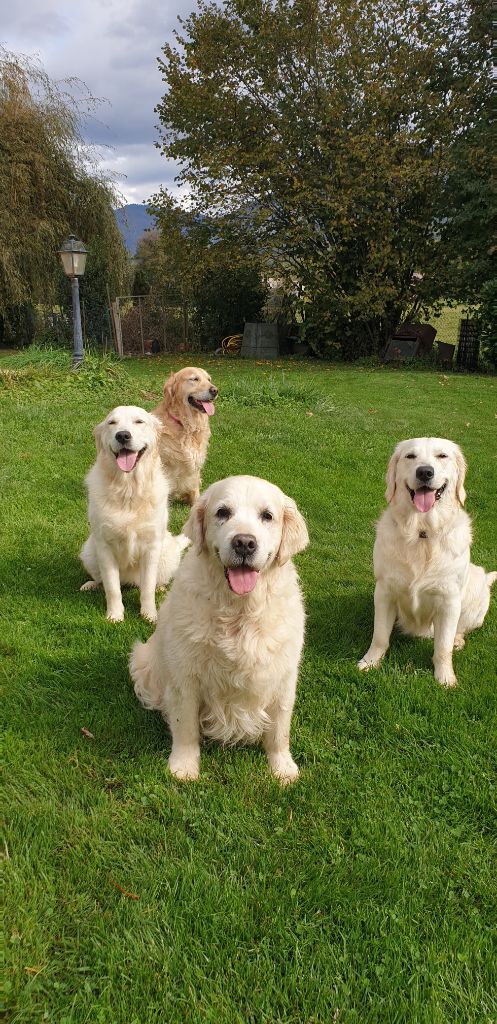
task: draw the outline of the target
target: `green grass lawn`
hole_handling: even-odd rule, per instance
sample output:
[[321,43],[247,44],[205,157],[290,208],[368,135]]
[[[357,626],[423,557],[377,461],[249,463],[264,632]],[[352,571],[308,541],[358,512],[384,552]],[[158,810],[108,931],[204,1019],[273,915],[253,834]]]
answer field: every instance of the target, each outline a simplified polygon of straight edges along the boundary
[[[292,732],[292,753],[302,769],[299,783],[283,791],[269,774],[265,757],[257,748],[204,747],[200,782],[180,785],[166,771],[169,737],[160,719],[137,704],[126,669],[132,641],[152,631],[139,617],[137,592],[125,591],[126,622],[113,626],[105,620],[103,595],[78,592],[85,575],[77,555],[87,531],[83,477],[94,459],[92,427],[114,404],[131,402],[153,408],[167,372],[181,360],[131,361],[103,370],[93,363],[76,378],[40,364],[31,370],[29,353],[0,361],[2,456],[0,465],[3,523],[0,543],[3,622],[0,637],[0,659],[5,687],[6,832],[8,1021],[26,1024],[369,1024],[489,1024],[497,1021],[495,807],[497,597],[484,624],[454,658],[460,687],[448,692],[433,681],[430,642],[396,636],[382,668],[362,676],[354,666],[369,644],[373,615],[372,549],[375,520],[383,506],[385,467],[396,440],[415,435],[444,435],[461,444],[469,462],[467,507],[474,520],[473,560],[495,570],[496,378],[399,370],[374,370],[297,361],[271,365],[201,358],[221,391],[203,483],[244,472],[267,477],[296,499],[308,522],[311,545],[297,560],[308,612],[307,637]],[[170,527],[179,531],[188,511],[174,504]]]

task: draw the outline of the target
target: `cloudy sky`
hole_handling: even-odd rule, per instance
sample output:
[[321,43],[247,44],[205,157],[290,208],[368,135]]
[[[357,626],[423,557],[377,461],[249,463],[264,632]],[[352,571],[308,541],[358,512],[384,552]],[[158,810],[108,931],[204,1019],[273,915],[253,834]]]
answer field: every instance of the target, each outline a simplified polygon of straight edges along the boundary
[[58,79],[74,76],[84,81],[93,95],[105,100],[87,132],[93,142],[113,147],[103,161],[106,167],[124,176],[119,185],[127,202],[139,202],[150,197],[161,184],[174,188],[175,167],[166,161],[154,146],[158,136],[155,126],[159,122],[154,110],[163,93],[164,85],[156,61],[166,40],[171,39],[178,15],[185,17],[194,9],[196,0],[55,0],[0,0],[0,40],[7,49],[25,54],[38,55],[45,70],[51,78]]

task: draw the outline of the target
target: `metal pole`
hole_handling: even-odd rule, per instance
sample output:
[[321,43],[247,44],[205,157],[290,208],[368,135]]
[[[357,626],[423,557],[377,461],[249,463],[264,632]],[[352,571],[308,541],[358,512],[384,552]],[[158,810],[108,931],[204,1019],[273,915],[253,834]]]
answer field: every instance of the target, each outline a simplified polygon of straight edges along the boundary
[[142,312],[141,297],[138,297],[139,307],[139,314],[140,332],[142,352],[142,355],[145,355],[143,328]]
[[77,277],[73,276],[71,279],[73,314],[74,333],[72,367],[74,371],[79,370],[84,358],[83,340],[81,323],[81,319],[79,295],[79,282]]

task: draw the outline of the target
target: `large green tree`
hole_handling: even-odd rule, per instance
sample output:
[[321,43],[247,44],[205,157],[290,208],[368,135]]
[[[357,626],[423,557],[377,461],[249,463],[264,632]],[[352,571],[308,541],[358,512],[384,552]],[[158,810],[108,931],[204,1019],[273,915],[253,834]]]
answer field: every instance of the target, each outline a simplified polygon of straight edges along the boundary
[[178,205],[166,190],[162,189],[151,201],[150,208],[158,229],[144,234],[137,247],[138,264],[135,276],[137,293],[151,293],[163,305],[178,305],[184,309],[185,333],[204,348],[216,348],[225,334],[243,330],[244,320],[257,320],[260,316],[268,292],[261,274],[261,262],[252,232],[246,230],[245,219],[238,214],[230,217],[199,216]]
[[183,24],[174,44],[165,46],[160,64],[167,90],[159,107],[164,154],[181,162],[181,176],[198,208],[223,213],[242,207],[251,210],[260,245],[275,273],[307,309],[307,323],[321,340],[340,342],[346,355],[376,350],[409,310],[432,306],[445,292],[456,230],[446,231],[447,218],[455,213],[443,207],[449,180],[455,181],[462,142],[480,121],[489,97],[490,69],[486,21],[464,0],[328,0],[228,0],[222,5],[200,1],[198,9]]
[[[81,83],[53,83],[37,61],[0,50],[0,259],[0,315],[15,319],[15,311],[24,306],[55,301],[59,298],[61,285],[57,251],[71,231],[82,238],[89,247],[87,298],[92,307],[104,302],[107,283],[115,294],[122,286],[127,270],[126,252],[112,211],[118,199],[113,182],[99,171],[97,158],[82,136],[83,117],[95,104]],[[98,264],[98,270],[90,265],[93,254]],[[78,87],[81,91],[81,102],[75,99]]]

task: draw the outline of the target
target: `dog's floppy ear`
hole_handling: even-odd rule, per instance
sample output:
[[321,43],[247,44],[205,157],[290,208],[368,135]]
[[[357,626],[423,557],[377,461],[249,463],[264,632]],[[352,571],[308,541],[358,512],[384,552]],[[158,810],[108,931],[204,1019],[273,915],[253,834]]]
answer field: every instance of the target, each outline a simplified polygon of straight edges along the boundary
[[176,391],[176,374],[172,373],[165,381],[163,390],[164,396],[166,403],[172,403],[174,399]]
[[309,542],[309,537],[307,527],[304,519],[297,507],[296,503],[292,499],[285,496],[284,502],[282,536],[280,546],[277,557],[277,564],[282,565],[286,562],[294,555],[306,548]]
[[103,421],[94,427],[93,434],[95,439],[96,445],[97,453],[103,452],[103,441],[102,436],[105,422]]
[[206,502],[204,498],[200,497],[195,503],[192,509],[189,517],[183,527],[182,532],[188,538],[193,541],[196,553],[199,554],[204,550],[205,530],[205,524],[204,520],[205,516]]
[[461,450],[457,446],[455,456],[457,469],[456,492],[456,496],[462,506],[464,505],[466,498],[466,491],[464,485],[467,467],[465,459]]
[[158,438],[160,436],[163,430],[163,423],[158,417],[151,413],[149,413],[151,424],[154,429]]
[[397,467],[400,456],[400,445],[397,446],[392,455],[389,462],[386,475],[386,483],[387,485],[385,493],[385,498],[388,503],[393,499],[396,489],[396,477]]

